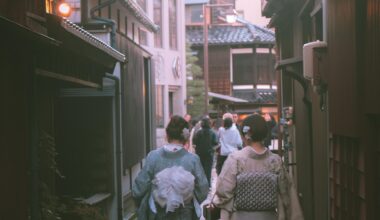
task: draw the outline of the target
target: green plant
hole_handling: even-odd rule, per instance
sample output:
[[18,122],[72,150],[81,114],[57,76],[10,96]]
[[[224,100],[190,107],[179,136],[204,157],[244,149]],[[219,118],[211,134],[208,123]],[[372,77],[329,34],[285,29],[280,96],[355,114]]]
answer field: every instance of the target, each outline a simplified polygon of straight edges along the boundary
[[77,203],[73,208],[72,213],[77,216],[82,220],[107,220],[107,217],[101,212],[100,208],[93,206],[92,206],[85,204],[79,204]]
[[56,150],[55,138],[42,129],[40,132],[39,147],[41,148],[39,149],[40,159],[43,152],[46,156],[44,157],[46,161],[44,161],[50,170],[61,178],[65,178],[59,170],[57,165],[56,158],[58,154]]
[[62,219],[65,220],[107,220],[107,217],[102,212],[100,208],[96,206],[92,206],[87,204],[81,203],[71,198],[66,198],[61,201],[66,205],[66,208],[62,214]]
[[47,185],[46,184],[41,182],[40,185],[41,205],[41,219],[46,220],[62,220],[61,213],[65,213],[66,209],[66,205],[62,203],[61,202],[58,197],[50,193],[50,191]]
[[[65,212],[65,205],[61,203],[58,197],[52,192],[51,187],[47,182],[47,176],[50,176],[49,173],[53,173],[53,177],[56,175],[61,178],[65,178],[64,177],[59,170],[57,165],[56,158],[58,154],[56,151],[55,138],[43,130],[40,131],[39,146],[39,163],[40,171],[39,192],[41,200],[40,204],[41,212],[41,218],[44,220],[62,220],[61,213]],[[46,166],[47,170],[45,168]]]
[[193,116],[199,116],[203,114],[205,108],[204,104],[205,100],[205,94],[203,74],[202,68],[197,64],[198,60],[198,56],[195,56],[191,48],[191,45],[187,44],[186,47],[186,63],[187,85],[187,95],[188,99],[192,96],[193,100],[192,104],[187,106],[187,112]]

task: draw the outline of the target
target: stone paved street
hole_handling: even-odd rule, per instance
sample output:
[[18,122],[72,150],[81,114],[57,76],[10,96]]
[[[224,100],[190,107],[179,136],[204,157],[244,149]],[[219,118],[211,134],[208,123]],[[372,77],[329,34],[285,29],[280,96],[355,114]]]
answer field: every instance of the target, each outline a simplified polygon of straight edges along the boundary
[[[214,160],[212,172],[211,179],[211,188],[207,198],[202,204],[201,206],[202,208],[204,204],[208,204],[210,201],[215,192],[216,183],[217,179],[216,168],[215,169],[216,161],[216,156],[215,154]],[[206,219],[202,216],[200,220],[204,220]],[[203,211],[202,212],[203,214]]]

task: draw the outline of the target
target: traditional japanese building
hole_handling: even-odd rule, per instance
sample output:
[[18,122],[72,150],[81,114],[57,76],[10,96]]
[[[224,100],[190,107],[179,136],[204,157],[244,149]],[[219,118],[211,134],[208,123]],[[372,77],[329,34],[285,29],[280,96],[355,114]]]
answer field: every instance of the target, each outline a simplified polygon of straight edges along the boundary
[[1,141],[2,150],[0,163],[3,170],[4,179],[1,186],[3,206],[0,215],[0,219],[39,219],[59,216],[67,219],[74,210],[69,208],[62,210],[62,200],[76,201],[92,205],[94,200],[105,198],[93,211],[98,210],[99,214],[112,218],[117,212],[116,196],[117,188],[113,183],[117,175],[117,170],[114,165],[118,162],[114,154],[118,147],[116,139],[118,122],[114,119],[119,115],[114,107],[117,102],[117,86],[112,74],[116,65],[123,66],[126,59],[124,55],[109,46],[78,26],[65,19],[51,13],[46,1],[2,1],[0,5],[0,28],[5,31],[1,35],[1,66],[3,78],[1,82],[2,94],[2,124],[4,132]]
[[[350,219],[371,220],[380,218],[378,210],[380,199],[378,187],[379,183],[379,158],[380,104],[374,101],[380,93],[378,68],[379,52],[379,31],[380,3],[374,0],[361,1],[347,0],[313,0],[289,1],[269,0],[263,2],[263,14],[271,19],[269,25],[275,28],[279,59],[275,68],[280,70],[281,86],[278,91],[281,95],[281,106],[287,114],[287,120],[292,122],[288,128],[293,149],[291,163],[297,177],[298,190],[306,219]],[[290,106],[294,114],[287,112]]]
[[[258,111],[270,112],[276,114],[277,110],[277,91],[276,76],[274,68],[275,60],[275,47],[274,49],[275,38],[274,33],[270,30],[251,23],[239,17],[235,23],[229,24],[220,21],[219,17],[220,11],[217,5],[211,9],[211,19],[208,28],[208,36],[209,54],[208,58],[209,66],[209,83],[210,99],[214,106],[215,113],[219,112],[232,111],[242,114],[248,114]],[[187,1],[186,10],[187,14],[186,25],[186,40],[196,55],[199,59],[199,65],[203,67],[204,54],[203,50],[204,40],[204,28],[202,14],[202,6],[208,1]],[[211,1],[211,3],[221,3],[216,1]],[[234,1],[226,3],[233,5]],[[231,101],[241,99],[237,102]]]

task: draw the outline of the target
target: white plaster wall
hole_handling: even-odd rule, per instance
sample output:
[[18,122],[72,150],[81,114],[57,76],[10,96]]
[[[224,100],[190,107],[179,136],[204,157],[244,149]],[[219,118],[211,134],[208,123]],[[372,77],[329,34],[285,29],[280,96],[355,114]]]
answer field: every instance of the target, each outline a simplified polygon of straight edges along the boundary
[[70,15],[67,19],[73,22],[74,23],[80,23],[81,19],[81,14],[80,9],[81,5],[80,0],[66,0],[65,2],[70,5],[72,11]]
[[[170,49],[169,44],[169,23],[168,0],[162,0],[163,16],[162,21],[162,27],[160,27],[162,31],[163,43],[162,48],[154,48],[154,34],[148,34],[148,44],[145,48],[153,54],[152,61],[153,69],[155,72],[156,80],[155,78],[156,85],[160,85],[164,86],[164,126],[169,122],[169,91],[174,92],[173,114],[179,115],[183,116],[186,112],[185,100],[186,98],[186,78],[185,67],[186,63],[185,50],[185,11],[184,0],[177,0],[177,12],[178,44],[177,50]],[[166,142],[165,136],[165,132],[163,128],[158,128],[156,133],[157,137],[157,146],[160,146]],[[180,74],[179,78],[175,77],[172,70],[173,60],[179,56],[180,64],[179,70]],[[153,0],[147,0],[147,11],[151,19],[153,19]]]
[[99,39],[104,42],[108,45],[110,45],[110,41],[111,37],[110,32],[91,32],[93,35]]

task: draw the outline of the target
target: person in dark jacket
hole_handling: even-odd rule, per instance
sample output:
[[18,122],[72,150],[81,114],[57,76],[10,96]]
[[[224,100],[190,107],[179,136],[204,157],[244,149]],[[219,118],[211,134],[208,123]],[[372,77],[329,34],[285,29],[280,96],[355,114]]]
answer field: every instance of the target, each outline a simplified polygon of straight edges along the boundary
[[193,139],[193,145],[195,145],[195,150],[196,154],[200,157],[201,163],[205,172],[205,173],[210,186],[211,184],[211,174],[212,166],[213,162],[214,148],[218,143],[217,137],[216,135],[211,128],[210,118],[203,118],[201,122],[201,128],[195,135]]
[[271,144],[272,139],[273,139],[272,135],[272,131],[275,127],[276,126],[276,122],[274,118],[271,114],[267,113],[266,112],[263,116],[264,120],[265,119],[268,131],[266,138],[264,140],[264,145],[265,147],[269,147]]

